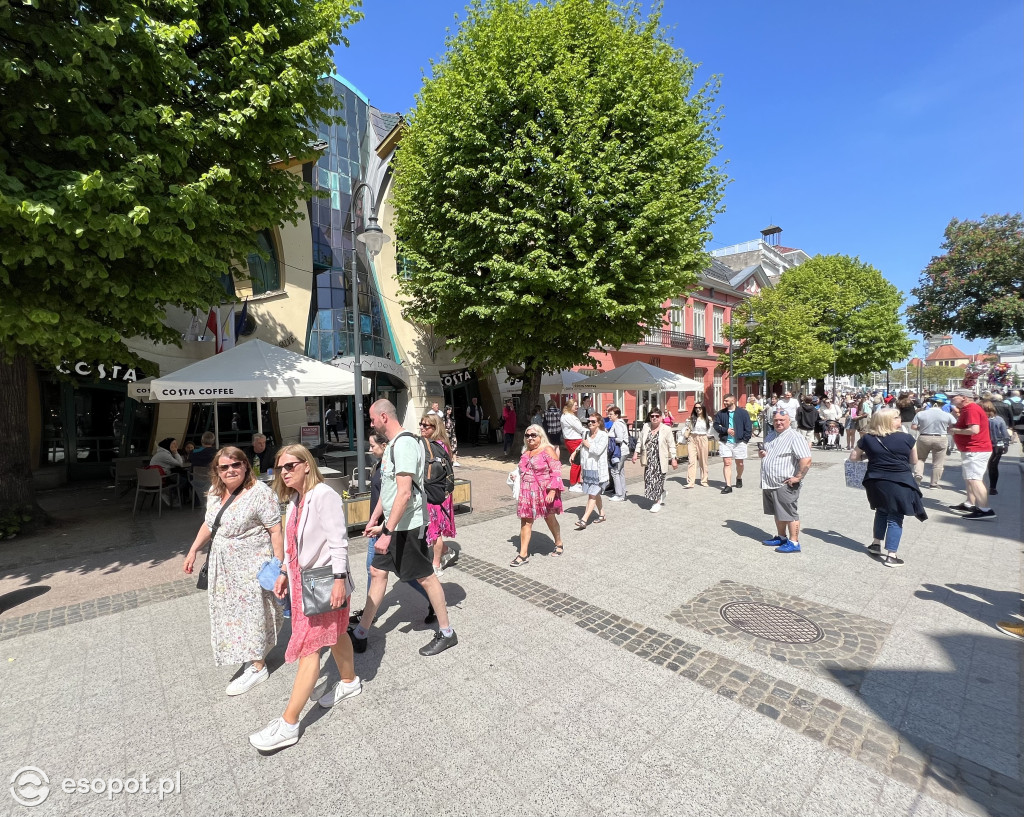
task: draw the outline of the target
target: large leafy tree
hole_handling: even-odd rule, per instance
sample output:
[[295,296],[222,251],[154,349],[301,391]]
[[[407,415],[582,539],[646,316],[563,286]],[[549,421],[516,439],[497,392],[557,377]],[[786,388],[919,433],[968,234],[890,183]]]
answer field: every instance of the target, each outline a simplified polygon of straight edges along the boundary
[[[745,310],[734,311],[736,322],[727,329],[736,344],[733,359],[734,372],[762,370],[772,379],[799,380],[831,374],[834,362],[837,374],[850,375],[888,369],[892,362],[904,359],[911,353],[913,346],[900,319],[899,311],[903,301],[900,291],[885,279],[880,271],[856,258],[842,255],[818,256],[783,273],[777,285],[763,290],[748,303],[755,326],[747,327]],[[727,365],[728,355],[719,360]]]
[[139,361],[124,344],[132,336],[178,344],[178,334],[163,324],[166,306],[204,309],[224,298],[219,282],[233,260],[252,252],[257,231],[297,218],[296,201],[311,192],[298,176],[273,167],[274,160],[309,154],[317,122],[327,121],[335,99],[320,77],[332,69],[331,46],[344,42],[343,29],[357,18],[358,0],[250,0],[241,3],[222,0],[17,0],[0,4],[0,383],[0,425],[6,432],[0,452],[0,507],[31,503],[26,394],[27,367],[36,364],[52,370],[66,359]]
[[918,285],[910,292],[918,300],[907,309],[910,327],[921,333],[957,333],[969,339],[1006,336],[1024,340],[1024,218],[1019,214],[987,215],[980,221],[952,219],[945,231],[944,254],[932,258],[920,277]]
[[619,6],[607,0],[476,0],[419,94],[396,161],[396,231],[412,271],[403,289],[410,302],[406,314],[444,334],[463,360],[485,369],[507,366],[525,371],[519,426],[538,399],[541,373],[588,361],[592,348],[639,341],[643,324],[660,325],[662,301],[692,287],[707,260],[703,250],[726,180],[711,163],[717,152],[713,84],[693,90],[694,65],[669,43],[659,25],[660,8],[641,20],[638,4]]

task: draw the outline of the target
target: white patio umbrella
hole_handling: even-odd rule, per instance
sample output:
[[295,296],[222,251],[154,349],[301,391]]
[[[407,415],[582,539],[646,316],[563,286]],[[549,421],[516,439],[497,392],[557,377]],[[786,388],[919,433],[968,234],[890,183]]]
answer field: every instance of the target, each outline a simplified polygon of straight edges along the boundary
[[[586,379],[585,375],[570,369],[566,369],[542,376],[540,392],[542,395],[555,393],[566,394],[571,394],[578,391],[575,384],[580,381]],[[521,389],[521,381],[511,384],[507,382],[507,371],[506,378],[500,378],[500,391],[502,395],[511,394]]]
[[639,361],[636,361],[579,381],[573,384],[574,391],[594,391],[592,392],[646,390],[667,391],[703,391],[704,387],[703,383],[682,375]]
[[[353,395],[356,390],[353,373],[256,339],[237,345],[232,349],[197,362],[149,382],[149,400],[165,402],[195,402],[244,401],[298,397],[316,397],[328,395]],[[262,411],[257,411],[258,430],[262,432]],[[369,379],[363,378],[364,389],[369,390]],[[143,380],[134,385],[141,391]],[[215,411],[215,430],[219,438]]]

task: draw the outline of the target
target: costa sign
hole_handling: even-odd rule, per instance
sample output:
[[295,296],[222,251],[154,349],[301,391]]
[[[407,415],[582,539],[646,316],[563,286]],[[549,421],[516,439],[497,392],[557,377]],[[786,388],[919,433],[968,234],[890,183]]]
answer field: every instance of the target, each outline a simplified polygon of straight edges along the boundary
[[90,377],[100,380],[119,380],[125,382],[134,382],[138,380],[136,369],[122,364],[108,364],[104,363],[92,364],[82,361],[72,364],[66,363],[56,367],[58,372],[68,375],[72,374],[82,377]]

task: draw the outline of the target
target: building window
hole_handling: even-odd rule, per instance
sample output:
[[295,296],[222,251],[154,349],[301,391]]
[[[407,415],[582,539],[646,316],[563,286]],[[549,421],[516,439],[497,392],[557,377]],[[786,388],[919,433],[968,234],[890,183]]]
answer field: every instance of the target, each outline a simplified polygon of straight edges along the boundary
[[670,330],[675,333],[684,333],[683,314],[683,309],[677,306],[673,306],[669,312],[669,316]]
[[723,405],[723,383],[721,374],[715,374],[713,380],[713,405],[716,410]]
[[269,231],[261,231],[257,238],[257,245],[260,251],[267,256],[264,260],[260,253],[250,253],[247,259],[248,274],[251,280],[253,296],[280,290],[280,276],[278,260]]
[[724,326],[724,310],[719,308],[715,308],[713,314],[713,342],[719,344],[724,342],[723,330]]
[[693,308],[693,335],[703,339],[706,338],[705,311],[705,304],[700,302],[694,301]]

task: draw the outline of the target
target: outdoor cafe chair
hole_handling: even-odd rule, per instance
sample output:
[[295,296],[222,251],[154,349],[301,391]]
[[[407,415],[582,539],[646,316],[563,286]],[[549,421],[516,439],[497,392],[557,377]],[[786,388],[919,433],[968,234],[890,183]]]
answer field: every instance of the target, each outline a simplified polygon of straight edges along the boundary
[[135,516],[140,497],[145,501],[146,496],[153,496],[158,510],[158,519],[162,514],[162,503],[161,496],[163,489],[163,478],[159,470],[155,468],[136,468],[136,492],[133,504],[133,520]]

